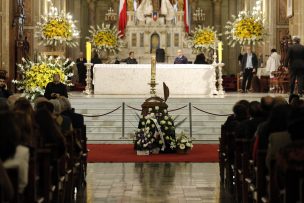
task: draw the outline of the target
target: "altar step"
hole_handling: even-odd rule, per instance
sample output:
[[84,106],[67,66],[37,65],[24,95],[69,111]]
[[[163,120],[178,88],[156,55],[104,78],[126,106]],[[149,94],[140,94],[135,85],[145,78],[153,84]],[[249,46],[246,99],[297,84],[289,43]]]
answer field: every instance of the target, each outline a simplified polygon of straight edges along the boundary
[[[88,141],[92,143],[101,142],[99,143],[112,142],[131,142],[132,136],[138,125],[138,116],[140,112],[131,108],[141,109],[141,104],[144,102],[145,98],[141,97],[133,98],[121,96],[103,97],[105,96],[87,96],[72,94],[70,97],[72,105],[76,110],[79,113],[90,116],[96,116],[98,117],[85,117],[85,123],[87,127],[87,133]],[[250,101],[259,99],[266,94],[252,94],[248,95],[240,94],[229,94],[224,98],[212,98],[208,97],[204,98],[170,98],[167,102],[169,111],[172,110],[183,107],[182,109],[170,112],[170,115],[178,117],[175,123],[187,118],[176,130],[177,134],[182,131],[189,135],[190,133],[190,126],[189,103],[191,103],[192,123],[192,136],[194,140],[204,142],[217,142],[220,135],[221,126],[225,121],[227,116],[210,115],[213,114],[218,114],[225,115],[231,113],[233,105],[240,99],[246,99]],[[123,126],[122,122],[123,102],[125,107],[124,126],[124,139],[122,139]],[[116,111],[104,116],[99,117],[97,116],[110,112],[119,107],[121,107]],[[195,107],[207,112],[202,112],[194,108]]]

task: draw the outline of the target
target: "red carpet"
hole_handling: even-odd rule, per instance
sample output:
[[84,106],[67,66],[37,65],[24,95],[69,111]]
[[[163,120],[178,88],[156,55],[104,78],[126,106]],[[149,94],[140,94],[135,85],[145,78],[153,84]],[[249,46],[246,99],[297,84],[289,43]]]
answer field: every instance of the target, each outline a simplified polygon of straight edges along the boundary
[[94,163],[99,162],[218,162],[218,151],[217,153],[218,145],[216,144],[195,144],[192,150],[187,154],[163,154],[144,156],[137,156],[132,144],[88,144],[89,153],[88,158],[88,162]]

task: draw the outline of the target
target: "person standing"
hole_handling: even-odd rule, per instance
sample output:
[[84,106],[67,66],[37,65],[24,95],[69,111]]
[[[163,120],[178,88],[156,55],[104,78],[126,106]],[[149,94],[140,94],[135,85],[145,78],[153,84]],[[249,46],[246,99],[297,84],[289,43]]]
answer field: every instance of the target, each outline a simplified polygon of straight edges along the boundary
[[297,79],[298,85],[298,92],[299,96],[302,96],[303,92],[303,87],[304,67],[304,46],[300,44],[300,37],[294,35],[292,39],[294,44],[290,47],[288,49],[286,58],[284,64],[284,68],[289,67],[290,81],[290,95],[294,93],[295,86],[295,82]]
[[86,73],[86,68],[85,63],[87,63],[86,57],[85,59],[84,56],[83,52],[80,52],[79,57],[76,61],[76,63],[78,74],[78,80],[79,78],[78,82],[83,85],[85,85]]
[[273,71],[277,71],[280,65],[280,62],[281,56],[278,54],[276,49],[271,49],[271,54],[267,60],[266,65],[266,69],[269,74],[270,78],[270,79],[274,78],[274,75],[272,73]]
[[182,50],[178,50],[177,52],[177,56],[174,61],[174,64],[188,64],[188,60],[183,54]]
[[252,52],[251,48],[252,47],[248,46],[246,48],[246,53],[243,55],[241,65],[243,75],[242,88],[242,92],[244,93],[250,90],[252,78],[253,78],[253,74],[257,72],[258,64],[258,59],[256,54]]

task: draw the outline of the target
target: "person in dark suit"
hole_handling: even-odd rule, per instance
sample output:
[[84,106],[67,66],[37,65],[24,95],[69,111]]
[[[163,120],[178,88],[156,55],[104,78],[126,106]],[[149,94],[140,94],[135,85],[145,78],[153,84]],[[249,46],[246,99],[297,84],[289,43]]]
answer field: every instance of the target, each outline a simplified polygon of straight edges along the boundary
[[94,55],[91,61],[91,63],[95,64],[93,65],[98,64],[102,64],[102,61],[99,57],[97,52],[94,52]]
[[6,81],[6,77],[4,76],[0,76],[0,98],[8,98],[11,94],[12,93],[8,90],[7,85],[5,79]]
[[253,74],[257,72],[258,64],[258,59],[256,54],[252,52],[251,48],[252,47],[248,46],[246,48],[246,53],[243,55],[241,65],[243,75],[242,88],[242,92],[244,93],[250,90],[252,78],[253,78]]
[[202,53],[201,53],[197,55],[195,60],[194,63],[195,64],[208,64],[208,61],[207,63],[206,58],[204,54]]
[[85,57],[84,59],[83,52],[80,52],[79,57],[78,59],[77,57],[76,63],[78,74],[79,80],[77,81],[83,85],[85,85],[86,73],[86,68],[85,63],[87,63],[87,61]]
[[178,56],[175,58],[174,63],[175,64],[188,64],[188,60],[183,54],[182,50],[178,50],[177,53]]
[[58,74],[54,74],[53,77],[53,81],[48,83],[45,90],[44,96],[48,99],[55,99],[61,96],[63,96],[68,97],[66,85],[61,82],[60,81],[60,75]]
[[303,96],[303,91],[304,63],[304,46],[300,44],[300,38],[294,35],[293,40],[293,45],[289,47],[284,65],[285,67],[289,67],[290,79],[290,94],[294,94],[295,84],[296,79],[298,82],[298,92],[299,96]]
[[132,51],[130,52],[129,53],[129,57],[125,59],[121,60],[121,62],[126,62],[128,64],[138,64],[137,60],[134,58],[134,52]]

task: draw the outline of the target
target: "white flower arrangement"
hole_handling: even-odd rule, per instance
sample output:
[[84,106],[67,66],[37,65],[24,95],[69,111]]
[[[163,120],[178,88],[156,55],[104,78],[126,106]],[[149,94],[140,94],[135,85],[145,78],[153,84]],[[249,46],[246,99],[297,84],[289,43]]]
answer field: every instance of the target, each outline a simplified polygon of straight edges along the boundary
[[112,28],[110,24],[102,24],[101,28],[98,24],[96,27],[92,26],[91,25],[89,30],[90,36],[86,38],[91,42],[94,48],[95,49],[99,52],[104,51],[108,51],[114,53],[118,53],[124,45],[122,38],[122,36],[115,25]]
[[38,95],[44,95],[46,85],[53,80],[53,76],[55,73],[60,75],[61,82],[69,86],[73,86],[69,78],[73,76],[72,67],[75,63],[60,57],[55,58],[51,56],[52,57],[42,56],[38,56],[38,62],[33,62],[29,60],[22,58],[22,64],[16,64],[21,74],[21,80],[13,80],[12,82],[16,85],[18,90],[23,92],[23,96],[33,101]]
[[187,151],[192,149],[193,147],[192,140],[182,131],[177,137],[177,149],[183,151]]
[[235,46],[237,42],[241,45],[250,45],[263,44],[264,40],[267,35],[263,20],[263,16],[262,16],[261,12],[254,11],[251,15],[250,13],[245,11],[241,11],[238,15],[237,17],[233,15],[232,17],[232,21],[228,21],[226,27],[225,25],[226,30],[225,34],[227,35],[227,39],[229,40],[229,45],[231,46]]
[[41,22],[38,22],[36,28],[37,30],[35,34],[37,38],[38,37],[40,45],[49,46],[56,46],[60,44],[65,44],[69,47],[77,47],[78,45],[77,39],[81,36],[79,36],[80,32],[76,26],[77,21],[75,21],[70,13],[65,13],[64,11],[58,12],[58,8],[54,7],[52,2],[50,1],[51,5],[50,8],[49,13],[41,16]]
[[188,44],[195,52],[200,53],[198,52],[203,52],[210,49],[214,49],[217,42],[218,41],[217,36],[221,35],[219,34],[218,34],[216,30],[212,27],[208,26],[209,27],[205,27],[197,26],[191,34],[188,40]]

